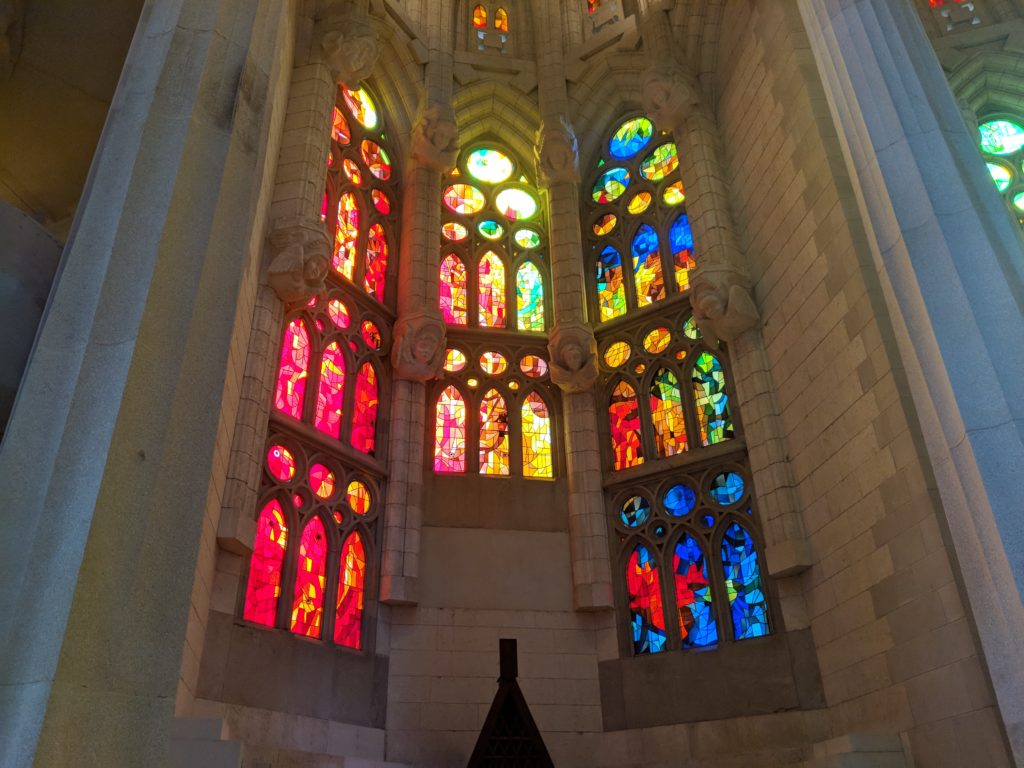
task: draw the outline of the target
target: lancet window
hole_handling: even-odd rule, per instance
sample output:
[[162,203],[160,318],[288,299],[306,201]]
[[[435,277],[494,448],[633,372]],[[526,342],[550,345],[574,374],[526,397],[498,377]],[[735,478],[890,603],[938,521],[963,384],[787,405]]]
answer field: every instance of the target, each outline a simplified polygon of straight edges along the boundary
[[985,157],[988,170],[997,189],[1003,196],[1009,209],[1020,224],[1024,225],[1024,119],[1014,116],[997,116],[984,121],[979,125],[980,147]]
[[331,143],[321,217],[332,245],[326,292],[286,312],[274,386],[269,435],[262,464],[257,529],[247,580],[243,619],[351,648],[362,649],[370,567],[374,553],[377,511],[383,491],[382,418],[390,373],[386,354],[392,329],[391,280],[398,227],[398,174],[391,157],[381,114],[368,90],[340,87],[330,125]]
[[510,29],[510,19],[508,10],[504,6],[480,3],[473,6],[471,22],[477,50],[483,52],[491,51],[503,54],[507,52]]

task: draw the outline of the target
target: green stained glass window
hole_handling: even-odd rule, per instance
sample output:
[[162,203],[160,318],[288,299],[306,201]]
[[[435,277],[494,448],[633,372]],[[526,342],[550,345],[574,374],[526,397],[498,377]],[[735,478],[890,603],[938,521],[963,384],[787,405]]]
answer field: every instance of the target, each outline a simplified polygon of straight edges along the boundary
[[639,117],[624,121],[610,140],[609,150],[612,156],[619,159],[627,159],[632,157],[642,150],[650,141],[653,134],[653,125],[650,120],[645,117]]
[[656,149],[642,162],[640,170],[642,176],[647,180],[656,182],[663,179],[678,167],[678,158],[675,143],[668,143],[660,146]]
[[506,180],[512,175],[514,168],[512,161],[508,156],[497,150],[489,148],[474,150],[467,158],[467,169],[471,176],[480,181],[491,184],[499,183]]
[[983,122],[979,127],[981,138],[981,149],[988,154],[1001,155],[1011,155],[1024,148],[1024,128],[1016,122],[1000,119]]

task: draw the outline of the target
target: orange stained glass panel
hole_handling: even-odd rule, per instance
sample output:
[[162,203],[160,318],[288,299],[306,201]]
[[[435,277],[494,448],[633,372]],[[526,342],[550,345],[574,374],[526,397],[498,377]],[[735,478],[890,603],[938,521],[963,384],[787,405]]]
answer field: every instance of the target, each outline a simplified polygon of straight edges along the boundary
[[334,251],[332,265],[338,273],[351,280],[353,276],[356,257],[356,251],[359,234],[360,218],[359,204],[353,192],[348,192],[341,195],[338,206],[337,227],[335,235]]
[[618,470],[642,464],[644,460],[641,440],[639,406],[636,392],[631,385],[624,381],[620,381],[613,390],[609,405],[609,415],[613,447],[614,469]]

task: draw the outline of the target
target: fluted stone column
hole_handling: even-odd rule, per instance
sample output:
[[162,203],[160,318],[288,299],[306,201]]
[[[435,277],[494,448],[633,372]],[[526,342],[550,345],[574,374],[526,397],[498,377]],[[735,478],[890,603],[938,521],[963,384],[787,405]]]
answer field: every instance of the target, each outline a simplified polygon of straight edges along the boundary
[[686,207],[698,251],[697,266],[691,278],[691,296],[695,317],[704,335],[712,342],[718,339],[728,342],[734,383],[743,416],[743,425],[766,543],[765,558],[769,573],[778,577],[800,573],[812,565],[812,556],[795,492],[795,485],[785,446],[758,312],[751,295],[751,283],[736,235],[727,191],[716,122],[694,78],[673,62],[668,17],[661,11],[653,13],[644,23],[644,40],[655,65],[644,74],[641,93],[647,110],[660,125],[671,127],[678,147],[681,176],[685,184]]
[[425,92],[412,139],[412,148],[406,170],[398,290],[398,315],[392,359],[395,375],[392,404],[388,487],[385,506],[380,596],[383,602],[400,605],[418,602],[419,555],[423,513],[424,438],[426,427],[426,382],[440,375],[445,349],[446,330],[438,308],[441,212],[441,176],[454,165],[458,149],[456,124],[451,110],[453,55],[444,42],[450,37],[450,15],[442,12],[441,4],[432,4],[427,32],[430,55],[426,70]]
[[[592,387],[597,375],[596,344],[587,322],[578,193],[579,175],[576,141],[566,117],[569,109],[564,72],[560,10],[555,3],[538,2],[533,5],[538,31],[538,91],[543,124],[538,146],[538,172],[548,191],[550,219],[550,243],[555,326],[549,337],[553,379],[563,390],[564,433],[569,492],[569,530],[575,607],[581,611],[613,608],[613,596],[596,409]],[[582,362],[578,363],[569,356],[574,347]]]
[[1019,234],[993,185],[914,9],[907,0],[800,0],[799,6],[824,85],[873,250],[963,580],[996,697],[1018,765],[1024,763],[1024,551],[1024,343],[1024,252]]
[[0,456],[0,493],[6,512],[0,554],[0,763],[5,766],[164,766],[198,551],[213,476],[224,474],[216,447],[225,439],[220,414],[233,397],[229,367],[236,305],[245,274],[259,254],[250,245],[262,183],[269,115],[281,84],[272,78],[285,6],[268,0],[150,0],[146,5],[101,137],[39,338]]

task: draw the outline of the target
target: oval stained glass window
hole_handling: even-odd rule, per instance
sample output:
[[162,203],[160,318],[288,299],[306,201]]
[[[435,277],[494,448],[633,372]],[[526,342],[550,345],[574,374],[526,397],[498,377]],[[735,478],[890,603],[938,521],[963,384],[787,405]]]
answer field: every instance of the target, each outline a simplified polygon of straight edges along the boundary
[[645,148],[650,141],[653,134],[653,125],[650,120],[645,117],[638,117],[626,121],[621,125],[610,140],[609,149],[612,156],[619,159],[626,159],[632,157]]
[[625,525],[629,527],[638,527],[642,525],[649,519],[651,511],[651,506],[649,501],[645,498],[641,496],[633,496],[625,501],[620,514],[620,518]]
[[660,146],[643,161],[640,168],[640,173],[645,179],[655,182],[663,179],[678,167],[678,158],[675,144],[670,142]]
[[268,451],[267,456],[267,466],[272,476],[281,482],[288,482],[296,475],[296,463],[294,457],[290,451],[283,446],[274,444]]
[[604,356],[605,363],[611,368],[617,368],[624,364],[629,358],[631,354],[631,347],[629,343],[624,341],[618,341],[609,346],[605,351]]
[[1011,182],[1011,174],[1009,170],[1001,164],[995,163],[987,163],[987,167],[997,189],[1001,192],[1005,191],[1009,186]]
[[663,502],[666,510],[672,515],[676,517],[681,517],[690,513],[694,508],[696,504],[696,495],[693,489],[687,484],[675,484],[664,493]]
[[685,200],[685,196],[682,181],[677,181],[665,188],[662,194],[662,198],[664,203],[669,206],[676,206],[682,204]]
[[310,468],[309,475],[310,486],[317,497],[323,500],[329,499],[333,495],[336,484],[336,478],[333,472],[328,468],[322,464],[316,463]]
[[643,191],[636,194],[629,202],[627,208],[628,212],[633,215],[638,215],[646,211],[652,202],[652,196],[650,192]]
[[617,215],[610,213],[601,216],[593,225],[593,232],[598,236],[604,236],[610,233],[615,227],[617,223]]
[[350,181],[357,186],[361,186],[363,182],[361,171],[357,163],[348,158],[343,159],[342,167],[344,172]]
[[367,92],[361,88],[355,91],[343,86],[342,91],[344,102],[354,117],[364,128],[372,130],[377,127],[379,119],[375,104]]
[[467,169],[470,175],[482,182],[493,184],[507,180],[512,175],[514,168],[511,159],[499,151],[493,149],[484,148],[473,151],[467,158]]
[[520,229],[515,233],[514,238],[517,245],[522,248],[531,250],[539,247],[541,243],[541,239],[539,234],[533,230],[529,229]]
[[350,313],[344,303],[337,299],[330,299],[327,305],[328,314],[332,323],[340,329],[347,329],[351,323]]
[[671,333],[667,328],[659,327],[649,332],[645,337],[643,343],[645,350],[652,354],[659,354],[665,350],[671,341]]
[[453,348],[449,348],[446,352],[444,364],[444,369],[449,372],[458,372],[464,369],[468,361],[466,355],[460,350]]
[[536,199],[529,193],[524,190],[516,188],[507,188],[498,193],[495,199],[495,204],[500,212],[511,221],[518,221],[530,219],[536,213],[538,206]]
[[361,143],[361,155],[364,162],[375,177],[383,181],[388,180],[391,176],[392,167],[390,159],[386,151],[376,143],[372,141],[364,139]]
[[382,346],[382,335],[377,325],[373,322],[369,320],[365,320],[361,325],[361,334],[363,339],[369,348],[375,350],[380,350]]
[[702,335],[696,323],[695,319],[691,314],[684,323],[683,332],[686,337],[692,340],[698,340],[702,338]]
[[741,476],[734,472],[723,472],[713,478],[710,488],[710,494],[715,503],[724,506],[729,506],[737,502],[745,495],[745,485]]
[[485,206],[485,198],[481,191],[469,184],[457,183],[446,188],[443,194],[443,201],[448,208],[457,214],[470,215],[479,212]]
[[390,200],[386,194],[379,190],[373,189],[371,193],[373,203],[378,212],[386,216],[391,214],[391,204]]
[[332,140],[341,145],[348,145],[351,140],[351,130],[347,120],[341,110],[335,107],[333,115],[332,136]]
[[465,240],[469,234],[469,230],[464,226],[456,222],[447,222],[442,227],[442,235],[448,240],[454,242],[459,242]]
[[492,241],[500,239],[504,233],[504,228],[498,222],[491,220],[486,220],[479,223],[477,227],[479,233],[485,238]]
[[624,168],[613,168],[604,172],[597,180],[592,191],[592,198],[598,205],[613,202],[623,195],[630,182],[630,175],[628,170]]
[[992,120],[981,124],[979,130],[981,137],[980,145],[982,150],[988,154],[1003,155],[1012,155],[1024,147],[1024,127],[1014,122],[1006,120]]
[[491,375],[498,375],[504,372],[507,367],[507,360],[501,353],[488,351],[482,354],[479,361],[480,366],[484,373]]
[[369,512],[372,501],[372,497],[369,489],[363,482],[356,480],[352,480],[348,485],[346,492],[346,499],[353,512],[361,516],[365,515]]
[[546,375],[548,370],[548,365],[544,359],[535,355],[526,355],[520,361],[520,370],[527,376],[531,378],[540,378]]

